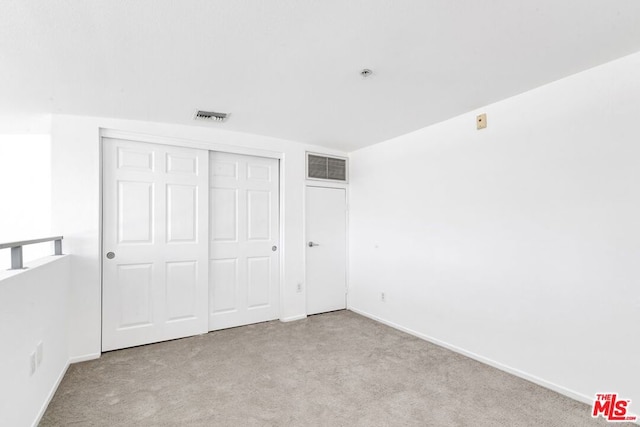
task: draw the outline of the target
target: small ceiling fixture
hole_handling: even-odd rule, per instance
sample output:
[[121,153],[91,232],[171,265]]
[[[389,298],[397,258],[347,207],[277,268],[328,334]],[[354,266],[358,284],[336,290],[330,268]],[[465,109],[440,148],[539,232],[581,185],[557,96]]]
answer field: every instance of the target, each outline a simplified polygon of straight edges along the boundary
[[366,69],[366,68],[360,71],[360,75],[365,78],[370,77],[373,73],[374,72],[370,69]]
[[229,114],[227,113],[212,112],[210,111],[197,110],[194,118],[195,120],[218,121],[224,121],[228,118]]

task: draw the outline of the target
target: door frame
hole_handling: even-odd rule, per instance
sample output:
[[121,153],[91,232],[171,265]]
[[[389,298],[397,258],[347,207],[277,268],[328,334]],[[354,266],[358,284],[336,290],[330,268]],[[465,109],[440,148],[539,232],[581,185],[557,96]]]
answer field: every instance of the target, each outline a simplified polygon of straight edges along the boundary
[[186,148],[191,148],[242,155],[271,158],[279,160],[278,170],[279,178],[278,188],[279,194],[279,241],[280,255],[278,260],[280,273],[279,278],[279,319],[283,320],[284,277],[284,268],[285,240],[284,236],[285,210],[285,198],[283,173],[285,161],[284,153],[280,152],[243,147],[215,142],[208,142],[152,135],[100,127],[98,131],[99,143],[99,252],[100,262],[99,266],[100,276],[100,353],[102,353],[103,323],[103,297],[104,287],[103,278],[104,250],[103,243],[104,221],[104,144],[103,139],[109,138]]
[[345,252],[346,256],[345,263],[345,300],[346,310],[350,310],[350,268],[349,235],[350,225],[349,221],[350,215],[350,197],[349,186],[345,183],[335,182],[325,182],[311,181],[307,180],[304,185],[303,208],[304,221],[303,230],[305,250],[304,254],[304,269],[305,275],[304,279],[305,289],[305,311],[307,310],[306,293],[306,286],[307,262],[308,252],[306,246],[309,238],[307,234],[307,187],[334,189],[341,189],[345,191],[345,201],[346,205],[345,214]]

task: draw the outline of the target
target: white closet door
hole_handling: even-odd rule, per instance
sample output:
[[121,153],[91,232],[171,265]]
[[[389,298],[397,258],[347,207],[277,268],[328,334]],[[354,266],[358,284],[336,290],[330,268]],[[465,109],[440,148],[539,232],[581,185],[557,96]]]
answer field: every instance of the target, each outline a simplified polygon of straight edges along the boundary
[[106,351],[193,335],[207,332],[208,278],[208,151],[105,138],[103,144],[103,324],[102,350]]
[[279,160],[216,152],[210,152],[210,230],[209,329],[214,330],[277,319],[279,314]]
[[337,310],[346,309],[346,288],[347,239],[346,190],[337,188],[325,188],[308,186],[306,193],[306,234],[307,238],[306,263],[307,315]]

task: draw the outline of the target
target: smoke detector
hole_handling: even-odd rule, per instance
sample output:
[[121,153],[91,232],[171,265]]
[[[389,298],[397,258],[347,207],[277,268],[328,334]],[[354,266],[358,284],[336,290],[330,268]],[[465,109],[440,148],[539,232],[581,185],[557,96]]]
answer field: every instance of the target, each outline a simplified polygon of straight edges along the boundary
[[194,117],[195,120],[212,121],[216,121],[220,122],[224,121],[228,118],[229,114],[227,113],[214,112],[210,111],[197,110]]

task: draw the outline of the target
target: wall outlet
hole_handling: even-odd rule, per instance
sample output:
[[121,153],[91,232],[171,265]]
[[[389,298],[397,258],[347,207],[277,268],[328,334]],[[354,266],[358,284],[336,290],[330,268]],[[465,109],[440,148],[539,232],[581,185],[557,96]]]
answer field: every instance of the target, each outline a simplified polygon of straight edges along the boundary
[[40,366],[42,362],[43,358],[43,342],[41,341],[37,344],[36,351],[36,358],[37,366]]
[[35,351],[31,353],[30,358],[30,375],[33,375],[36,371],[37,366],[36,359],[36,355]]
[[386,300],[386,296],[384,292],[383,291],[380,295],[380,298],[382,302],[385,302]]
[[302,292],[302,283],[298,283],[296,289],[296,290],[298,293]]

